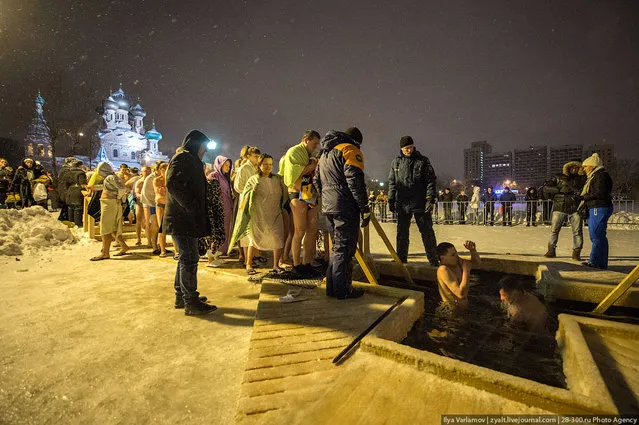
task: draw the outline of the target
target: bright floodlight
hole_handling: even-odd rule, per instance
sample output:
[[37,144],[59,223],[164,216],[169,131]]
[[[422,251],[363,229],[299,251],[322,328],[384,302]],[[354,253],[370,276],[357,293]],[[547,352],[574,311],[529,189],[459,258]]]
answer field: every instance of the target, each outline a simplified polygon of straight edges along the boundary
[[78,135],[79,136],[81,137],[85,135],[84,134],[83,132],[79,132]]
[[213,140],[212,139],[208,142],[207,147],[207,149],[210,150],[215,150],[217,146],[217,143]]
[[379,182],[379,186],[382,187],[384,187],[384,182]]

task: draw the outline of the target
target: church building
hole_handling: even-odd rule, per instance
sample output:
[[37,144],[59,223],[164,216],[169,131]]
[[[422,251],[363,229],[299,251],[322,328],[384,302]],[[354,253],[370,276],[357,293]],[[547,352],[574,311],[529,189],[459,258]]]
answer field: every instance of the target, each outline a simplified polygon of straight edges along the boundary
[[168,161],[168,157],[159,150],[158,143],[162,138],[162,134],[156,130],[154,121],[151,130],[145,131],[144,120],[147,114],[139,102],[132,106],[129,96],[121,89],[111,94],[103,102],[104,109],[103,118],[98,134],[100,141],[100,146],[97,156],[97,161],[107,161],[117,167],[123,163],[130,166],[153,165],[157,160]]

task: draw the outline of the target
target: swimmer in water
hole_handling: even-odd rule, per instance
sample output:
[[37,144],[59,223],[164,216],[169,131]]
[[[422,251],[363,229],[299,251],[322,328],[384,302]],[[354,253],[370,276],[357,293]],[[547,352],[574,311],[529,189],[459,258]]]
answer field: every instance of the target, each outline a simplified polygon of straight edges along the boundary
[[460,258],[454,245],[448,242],[442,242],[437,247],[437,253],[440,264],[437,271],[437,280],[439,292],[443,303],[456,307],[463,308],[467,308],[470,275],[471,267],[479,265],[481,261],[474,242],[470,241],[466,241],[463,246],[470,251],[471,256],[471,260],[466,260]]
[[523,328],[531,332],[541,333],[545,330],[548,316],[546,306],[532,293],[525,290],[521,282],[514,276],[505,276],[499,281],[500,291],[500,298],[507,310],[509,322],[515,326]]

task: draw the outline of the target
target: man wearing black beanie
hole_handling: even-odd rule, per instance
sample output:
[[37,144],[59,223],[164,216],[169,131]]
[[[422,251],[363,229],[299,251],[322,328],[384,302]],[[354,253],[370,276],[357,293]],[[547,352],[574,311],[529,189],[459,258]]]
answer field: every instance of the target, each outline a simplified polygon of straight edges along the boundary
[[414,216],[421,235],[426,254],[430,264],[434,266],[438,266],[438,257],[436,251],[437,244],[433,229],[431,212],[436,199],[436,175],[428,158],[420,154],[415,148],[413,138],[409,136],[403,136],[400,140],[400,155],[393,160],[389,176],[389,197],[388,204],[391,211],[397,214],[397,234],[396,243],[398,256],[402,262],[407,262],[411,218]]

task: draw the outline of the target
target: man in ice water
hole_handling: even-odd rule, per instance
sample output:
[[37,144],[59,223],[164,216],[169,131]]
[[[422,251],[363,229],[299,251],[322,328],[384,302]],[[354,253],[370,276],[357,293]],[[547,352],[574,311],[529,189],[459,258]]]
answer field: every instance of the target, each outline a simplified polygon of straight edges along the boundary
[[472,266],[476,266],[480,264],[480,258],[476,248],[476,244],[472,241],[466,241],[463,246],[471,252],[471,260],[461,259],[454,245],[448,242],[442,242],[437,247],[437,253],[440,264],[437,271],[437,279],[438,287],[442,302],[458,308],[466,308],[468,304],[467,298],[469,289],[470,273]]

